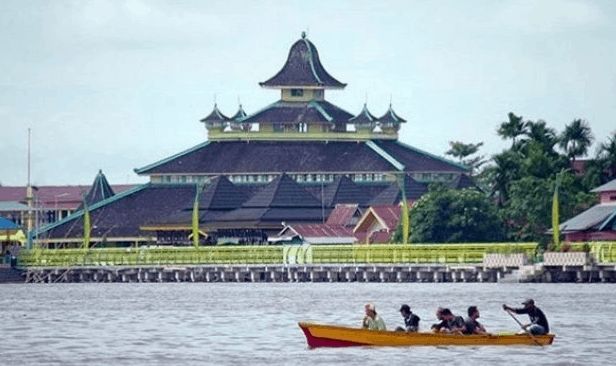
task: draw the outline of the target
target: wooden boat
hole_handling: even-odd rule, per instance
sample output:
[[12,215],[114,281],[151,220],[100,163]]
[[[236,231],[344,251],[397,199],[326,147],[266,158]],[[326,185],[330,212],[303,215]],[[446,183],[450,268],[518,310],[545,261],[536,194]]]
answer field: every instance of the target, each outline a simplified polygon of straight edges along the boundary
[[527,334],[515,334],[511,333],[503,334],[477,335],[462,335],[442,333],[431,333],[425,332],[411,333],[392,331],[379,331],[356,328],[300,322],[299,326],[305,334],[309,348],[327,347],[372,346],[476,346],[499,345],[503,346],[510,345],[538,345],[543,346],[552,344],[554,338],[553,334],[534,336]]

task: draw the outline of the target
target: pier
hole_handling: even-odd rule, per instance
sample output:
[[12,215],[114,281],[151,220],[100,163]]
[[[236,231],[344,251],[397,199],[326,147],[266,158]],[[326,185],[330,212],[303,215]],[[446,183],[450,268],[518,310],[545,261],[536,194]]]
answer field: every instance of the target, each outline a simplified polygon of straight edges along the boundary
[[78,267],[28,268],[24,273],[24,282],[29,283],[147,283],[174,282],[203,282],[207,283],[220,282],[254,283],[269,282],[374,282],[393,283],[421,282],[432,283],[457,282],[483,282],[487,283],[512,282],[616,282],[616,265],[564,266],[546,266],[540,264],[520,267],[486,267],[482,265],[472,266],[426,265],[210,265],[188,266],[114,266]]

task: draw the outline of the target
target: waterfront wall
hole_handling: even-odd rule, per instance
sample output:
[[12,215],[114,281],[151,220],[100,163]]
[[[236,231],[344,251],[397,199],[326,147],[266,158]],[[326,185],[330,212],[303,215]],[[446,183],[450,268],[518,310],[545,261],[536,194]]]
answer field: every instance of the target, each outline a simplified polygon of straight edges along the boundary
[[616,282],[616,265],[586,266],[544,266],[540,264],[527,267],[509,267],[491,268],[480,265],[474,266],[422,265],[244,265],[166,266],[78,267],[28,268],[24,274],[24,281],[28,283],[87,283],[110,282],[133,283],[180,282],[395,282],[403,283],[414,282],[440,283],[445,282]]

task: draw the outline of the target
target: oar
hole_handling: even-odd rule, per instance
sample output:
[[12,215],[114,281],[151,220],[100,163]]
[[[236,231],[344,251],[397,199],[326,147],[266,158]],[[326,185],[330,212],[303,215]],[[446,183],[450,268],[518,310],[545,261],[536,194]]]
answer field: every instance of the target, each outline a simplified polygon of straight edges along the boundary
[[515,317],[511,311],[507,309],[506,311],[524,331],[536,344],[543,347],[543,344],[542,344],[535,338],[533,334],[529,332],[519,320]]

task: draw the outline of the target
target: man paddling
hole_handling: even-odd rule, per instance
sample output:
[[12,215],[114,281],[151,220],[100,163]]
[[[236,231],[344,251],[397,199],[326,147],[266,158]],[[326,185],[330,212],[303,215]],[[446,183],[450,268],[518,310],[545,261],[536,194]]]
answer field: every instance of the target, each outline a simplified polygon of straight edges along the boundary
[[487,334],[487,333],[483,325],[476,320],[480,317],[479,309],[475,306],[470,306],[467,311],[468,317],[465,322],[465,330],[462,332],[467,335],[476,334]]
[[362,327],[366,329],[373,330],[386,330],[385,324],[383,320],[377,313],[374,304],[365,304],[365,316],[362,323]]
[[461,316],[457,316],[452,313],[450,309],[445,308],[440,312],[440,316],[442,320],[441,323],[432,326],[433,331],[437,332],[458,333],[462,333],[465,328],[465,324],[464,320]]
[[549,325],[546,317],[542,310],[536,307],[533,299],[528,299],[521,303],[525,306],[522,308],[512,308],[503,303],[503,309],[506,311],[511,311],[517,314],[528,314],[530,319],[531,323],[521,326],[532,335],[543,335],[549,333]]
[[413,314],[411,310],[409,305],[403,304],[400,309],[400,312],[404,320],[405,326],[404,328],[400,327],[396,327],[396,331],[416,332],[418,331],[420,318],[415,314]]

